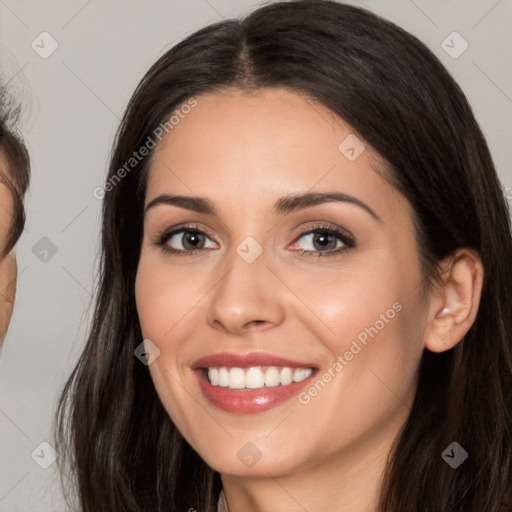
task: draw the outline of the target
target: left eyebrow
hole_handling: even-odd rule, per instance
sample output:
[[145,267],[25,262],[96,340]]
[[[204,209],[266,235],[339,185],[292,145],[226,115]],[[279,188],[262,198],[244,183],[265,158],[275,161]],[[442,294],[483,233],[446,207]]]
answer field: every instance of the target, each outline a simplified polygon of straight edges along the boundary
[[[325,203],[334,202],[344,202],[353,204],[363,209],[379,222],[382,222],[379,216],[370,207],[360,200],[353,196],[344,193],[336,192],[330,192],[328,193],[311,193],[288,195],[280,198],[274,205],[274,211],[278,214],[283,215],[295,210],[302,209]],[[219,214],[212,202],[205,198],[179,195],[172,195],[162,194],[151,200],[145,209],[145,213],[152,208],[158,205],[163,204],[180,207],[202,213],[214,215]]]
[[379,222],[383,222],[375,212],[375,211],[363,202],[355,197],[350,195],[338,192],[330,192],[328,193],[309,193],[298,195],[290,195],[283,197],[277,201],[274,207],[275,211],[280,214],[285,214],[294,210],[305,208],[316,205],[331,202],[345,202],[353,204],[360,207],[370,214],[373,218]]

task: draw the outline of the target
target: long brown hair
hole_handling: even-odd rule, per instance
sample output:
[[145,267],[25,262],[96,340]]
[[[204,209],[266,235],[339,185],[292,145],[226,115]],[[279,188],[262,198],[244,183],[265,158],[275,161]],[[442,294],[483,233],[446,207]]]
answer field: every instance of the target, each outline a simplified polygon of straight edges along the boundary
[[[412,411],[392,450],[381,492],[380,512],[503,512],[512,510],[511,486],[512,336],[512,240],[508,208],[487,145],[464,94],[434,55],[418,40],[395,25],[363,9],[330,1],[303,0],[272,3],[256,10],[243,19],[223,21],[197,31],[164,54],[142,79],[129,103],[116,138],[107,181],[112,179],[171,113],[190,98],[231,87],[249,91],[282,86],[319,101],[350,124],[387,162],[392,183],[412,205],[425,283],[433,282],[438,262],[460,246],[475,249],[481,256],[485,275],[479,311],[473,326],[456,348],[437,355],[426,351],[421,363],[419,383]],[[151,152],[104,194],[101,265],[93,324],[83,352],[62,394],[57,419],[57,446],[76,484],[79,508],[86,512],[214,510],[221,484],[219,474],[206,465],[181,436],[161,404],[148,371],[132,354],[142,338],[134,297],[134,284],[141,244],[145,186]],[[454,441],[468,452],[469,458],[455,470],[440,455]]]

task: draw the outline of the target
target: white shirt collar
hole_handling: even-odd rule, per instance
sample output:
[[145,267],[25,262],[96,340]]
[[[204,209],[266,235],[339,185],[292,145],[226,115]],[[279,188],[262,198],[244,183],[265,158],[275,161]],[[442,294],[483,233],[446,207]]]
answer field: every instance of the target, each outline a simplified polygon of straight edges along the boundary
[[217,512],[229,512],[226,499],[223,490],[221,490],[217,506]]

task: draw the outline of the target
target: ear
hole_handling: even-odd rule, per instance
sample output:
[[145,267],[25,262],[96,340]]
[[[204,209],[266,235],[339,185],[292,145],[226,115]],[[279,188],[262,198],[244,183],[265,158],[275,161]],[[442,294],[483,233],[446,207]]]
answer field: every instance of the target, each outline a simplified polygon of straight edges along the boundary
[[484,271],[480,256],[471,249],[460,248],[440,263],[442,282],[432,294],[429,306],[428,318],[424,341],[425,348],[433,352],[443,352],[452,348],[461,341],[475,320],[480,302]]

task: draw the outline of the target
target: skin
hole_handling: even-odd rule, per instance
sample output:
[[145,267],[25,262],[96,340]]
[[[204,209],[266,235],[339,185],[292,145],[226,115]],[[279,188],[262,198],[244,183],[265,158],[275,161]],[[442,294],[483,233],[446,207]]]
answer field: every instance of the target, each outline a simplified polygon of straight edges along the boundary
[[[16,288],[17,266],[14,253],[10,253],[0,259],[0,347],[2,344],[9,325],[13,310]],[[12,195],[8,188],[0,180],[0,248],[3,248],[7,242],[8,235],[13,216],[13,200]],[[8,174],[8,167],[4,156],[0,149],[0,168],[4,173]]]
[[[375,511],[379,482],[394,438],[408,416],[417,385],[417,371],[424,347],[437,352],[454,347],[473,322],[479,299],[482,271],[478,257],[463,248],[443,263],[443,282],[427,297],[421,291],[422,280],[410,204],[375,171],[386,172],[379,156],[369,147],[352,163],[337,148],[354,130],[326,108],[289,90],[272,89],[249,94],[234,90],[197,97],[198,105],[165,137],[157,148],[148,179],[146,205],[162,193],[208,198],[218,210],[218,215],[200,213],[173,205],[160,204],[148,210],[144,220],[144,235],[136,283],[136,300],[143,335],[157,346],[161,354],[149,367],[158,395],[181,433],[211,467],[220,472],[230,511]],[[246,353],[259,351],[299,361],[318,368],[318,377],[330,370],[338,355],[344,355],[360,332],[374,324],[396,302],[403,307],[322,390],[305,405],[295,398],[259,414],[242,415],[219,410],[204,398],[190,366],[201,357],[220,352]],[[168,254],[155,244],[161,231],[190,222],[206,233],[206,247],[198,255]],[[299,253],[303,249],[316,250],[309,235],[299,235],[319,223],[348,230],[356,239],[356,247],[331,256]],[[272,212],[275,201],[290,194],[336,191],[348,194],[367,204],[381,220],[353,203],[329,202],[279,215]],[[237,246],[250,235],[264,250],[250,265],[236,253]],[[260,461],[247,468],[236,454],[246,443],[253,443],[262,455]],[[183,237],[177,234],[166,245],[183,250]]]

